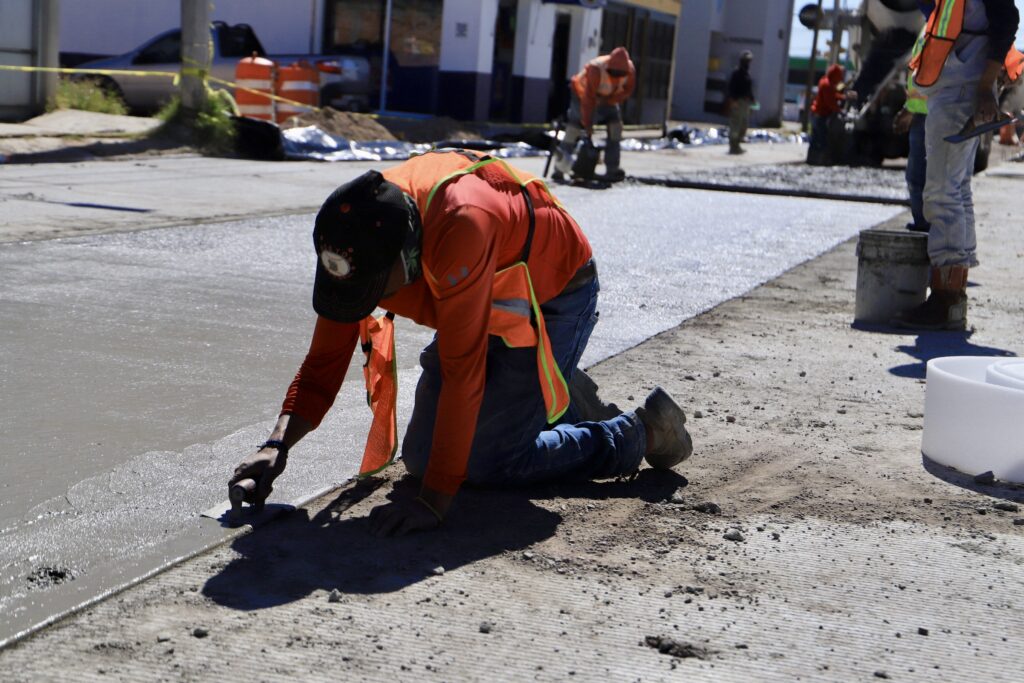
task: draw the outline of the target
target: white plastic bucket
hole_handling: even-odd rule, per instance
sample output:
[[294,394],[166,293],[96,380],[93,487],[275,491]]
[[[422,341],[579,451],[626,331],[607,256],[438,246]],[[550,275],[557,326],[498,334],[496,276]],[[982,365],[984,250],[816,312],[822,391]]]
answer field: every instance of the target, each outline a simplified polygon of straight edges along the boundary
[[1024,484],[1024,360],[955,356],[932,359],[927,365],[927,372],[922,453],[932,460],[970,475],[991,471],[998,479]]
[[927,235],[924,233],[870,229],[861,231],[857,248],[858,264],[855,315],[855,323],[886,324],[899,312],[922,303],[925,299],[930,266],[927,250]]

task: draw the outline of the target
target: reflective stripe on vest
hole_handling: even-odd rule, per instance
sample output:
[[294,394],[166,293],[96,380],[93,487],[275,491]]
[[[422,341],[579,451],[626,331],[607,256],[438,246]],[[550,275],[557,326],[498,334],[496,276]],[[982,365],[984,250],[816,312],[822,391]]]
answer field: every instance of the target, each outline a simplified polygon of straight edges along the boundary
[[[568,386],[554,357],[542,312],[534,291],[525,258],[495,274],[488,333],[502,338],[505,344],[511,348],[537,347],[538,376],[545,404],[547,421],[551,424],[561,418],[568,408],[570,401]],[[394,341],[394,314],[389,313],[379,318],[367,317],[360,322],[360,340],[367,359],[364,369],[368,403],[374,414],[365,448],[359,476],[368,476],[380,471],[392,463],[397,450],[397,374]],[[533,206],[527,192],[527,185],[536,181],[553,198],[546,184],[539,177],[522,181],[504,160],[489,157],[448,174],[431,188],[421,214],[425,217],[436,192],[448,182],[496,162],[520,185],[530,213],[531,229],[523,255],[528,256],[534,222]],[[426,266],[422,264],[427,283],[434,293],[437,281]],[[478,157],[466,155],[471,160]]]
[[604,55],[593,59],[578,73],[571,80],[572,86],[577,95],[581,99],[585,97],[586,89],[587,67],[596,66],[600,71],[600,80],[596,89],[597,95],[602,98],[607,98],[622,91],[625,87],[626,77],[613,78],[608,72],[607,65],[610,59],[610,55]]
[[917,43],[909,66],[914,72],[914,81],[918,86],[927,87],[934,85],[940,77],[947,58],[954,47],[955,42],[962,32],[965,9],[965,0],[938,0],[938,4],[930,16],[923,35]]
[[[496,274],[492,291],[492,303],[488,333],[502,337],[506,344],[512,348],[537,347],[538,375],[545,402],[547,421],[552,423],[558,420],[568,408],[570,399],[567,385],[553,354],[543,317],[533,288],[525,258]],[[524,182],[503,159],[489,157],[449,174],[436,183],[429,192],[423,212],[425,217],[438,190],[447,183],[459,177],[471,174],[486,166],[497,163],[521,187],[531,218],[531,231],[533,222],[533,207],[527,191],[528,183],[537,182],[552,197],[546,184],[540,178],[531,178]],[[438,281],[423,263],[423,270],[432,291]],[[527,240],[526,250],[528,253],[532,231]],[[529,307],[525,315],[519,312]]]
[[393,314],[389,313],[379,318],[367,317],[360,322],[360,340],[366,359],[363,369],[367,395],[367,402],[373,412],[373,420],[369,431],[358,476],[369,476],[382,470],[393,462],[398,447],[397,428],[397,372],[395,351]]
[[[946,61],[963,29],[966,0],[941,0],[930,16],[924,31],[915,42],[909,66],[914,73],[913,78],[915,85],[923,87],[930,87],[938,81]],[[1016,81],[1024,70],[1024,55],[1012,45],[1004,59],[1004,66],[1009,81]]]

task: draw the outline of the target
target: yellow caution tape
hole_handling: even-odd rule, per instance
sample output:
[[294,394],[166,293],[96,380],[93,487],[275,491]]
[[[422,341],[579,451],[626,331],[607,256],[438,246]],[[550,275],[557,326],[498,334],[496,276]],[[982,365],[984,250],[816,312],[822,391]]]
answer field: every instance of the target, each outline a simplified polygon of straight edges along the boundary
[[[67,74],[150,76],[173,78],[176,85],[179,81],[181,75],[190,76],[229,87],[233,89],[253,93],[268,99],[300,107],[319,113],[322,108],[263,91],[243,86],[235,82],[218,78],[211,75],[204,69],[192,67],[183,67],[180,73],[176,72],[68,68],[0,65],[0,71],[41,72]],[[550,129],[550,124],[543,123],[482,122],[482,125],[497,127],[502,126],[514,126],[522,128]],[[630,124],[624,126],[624,130],[639,130],[660,128],[662,124]],[[361,114],[374,119],[389,118],[375,113]]]
[[204,81],[209,81],[230,87],[236,90],[241,90],[253,93],[269,99],[305,108],[319,112],[321,108],[263,91],[242,86],[234,82],[214,77],[204,70],[192,67],[183,67],[180,72],[147,71],[137,70],[121,70],[74,68],[40,67],[0,65],[0,71],[35,72],[67,74],[78,74],[111,76],[116,75],[139,76],[159,76],[173,79],[175,83],[179,82],[181,75],[196,77]]
[[72,68],[44,67],[30,67],[20,66],[0,65],[0,71],[42,72],[49,73],[72,74],[77,73],[97,75],[119,75],[142,76],[159,76],[171,78],[178,77],[176,72],[145,71],[125,70],[92,69]]

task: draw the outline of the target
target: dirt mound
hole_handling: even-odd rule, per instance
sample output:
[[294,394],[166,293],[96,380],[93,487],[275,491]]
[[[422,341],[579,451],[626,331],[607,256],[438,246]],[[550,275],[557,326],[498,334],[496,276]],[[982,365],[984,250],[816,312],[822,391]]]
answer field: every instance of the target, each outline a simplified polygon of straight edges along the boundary
[[415,143],[424,142],[435,142],[447,140],[461,140],[465,139],[476,140],[482,139],[480,132],[474,124],[460,121],[447,117],[440,117],[425,119],[418,119],[391,117],[382,117],[380,121],[397,139]]
[[422,119],[399,117],[379,117],[374,115],[340,111],[327,107],[319,111],[292,117],[283,124],[282,129],[315,125],[325,132],[345,139],[358,141],[399,140],[416,143],[466,139],[475,140],[483,138],[474,124],[458,121],[448,117],[441,117]]
[[319,111],[302,114],[291,118],[281,125],[284,129],[314,125],[332,135],[350,140],[364,141],[375,140],[394,140],[398,139],[372,116],[358,113],[339,111],[329,107],[325,107]]

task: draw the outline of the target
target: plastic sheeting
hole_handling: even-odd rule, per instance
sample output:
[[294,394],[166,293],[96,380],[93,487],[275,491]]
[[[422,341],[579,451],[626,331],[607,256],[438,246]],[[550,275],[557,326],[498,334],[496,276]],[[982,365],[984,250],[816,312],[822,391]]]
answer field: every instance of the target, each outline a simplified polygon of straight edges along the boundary
[[480,150],[494,156],[505,158],[545,155],[544,150],[522,143],[508,143],[493,141],[446,141],[438,144],[412,143],[397,141],[355,141],[331,135],[315,126],[284,129],[281,134],[285,158],[293,160],[360,161],[404,160],[415,154],[437,148],[458,147]]
[[[476,150],[502,158],[514,158],[546,155],[547,150],[521,142],[505,142],[489,140],[450,140],[433,144],[396,141],[355,141],[331,135],[316,126],[306,126],[281,131],[281,139],[285,158],[292,160],[351,161],[404,160],[415,154],[438,148],[457,147]],[[669,131],[668,137],[654,138],[627,138],[621,142],[622,150],[636,152],[681,149],[694,146],[724,144],[728,142],[728,130],[715,128],[703,129],[683,126]],[[796,143],[803,141],[802,135],[785,136],[770,130],[756,129],[748,133],[747,142]]]

